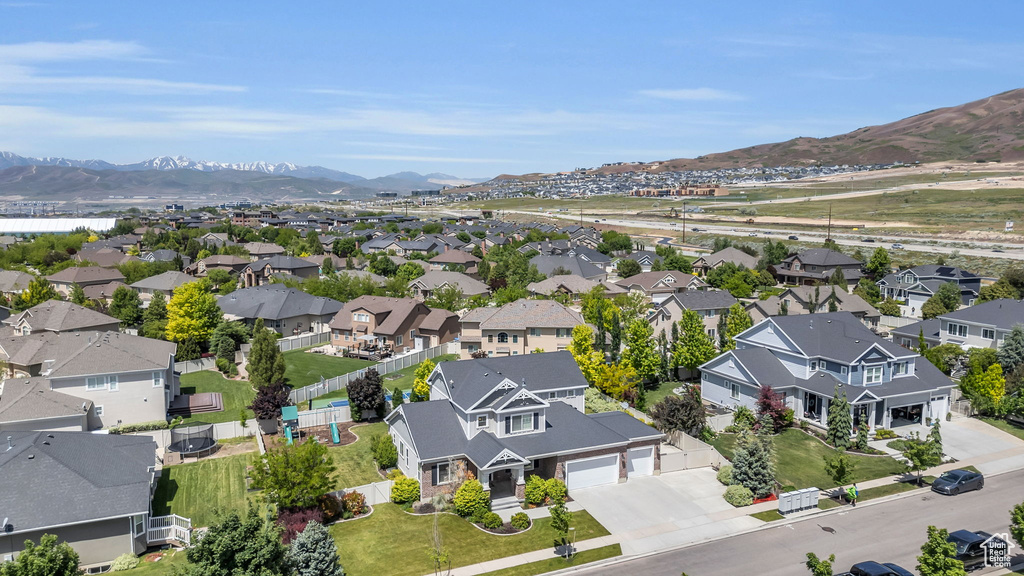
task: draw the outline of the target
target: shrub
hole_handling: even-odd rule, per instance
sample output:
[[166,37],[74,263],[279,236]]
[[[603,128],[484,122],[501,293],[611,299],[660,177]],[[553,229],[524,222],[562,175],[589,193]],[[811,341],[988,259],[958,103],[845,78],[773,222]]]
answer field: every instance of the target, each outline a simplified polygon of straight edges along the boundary
[[388,480],[396,480],[400,478],[404,477],[404,475],[400,469],[394,468],[388,472],[386,476]]
[[729,486],[733,484],[732,475],[733,469],[732,465],[725,465],[721,466],[716,476],[717,480],[724,485]]
[[524,491],[524,498],[527,504],[538,505],[542,504],[546,497],[547,489],[547,485],[544,479],[537,475],[532,475],[527,478]]
[[420,495],[420,487],[419,482],[412,478],[403,476],[393,482],[391,493],[391,502],[398,504],[404,504],[413,502],[419,499]]
[[492,512],[488,512],[483,515],[483,524],[485,528],[492,530],[497,530],[503,526],[503,522],[501,518],[497,513]]
[[517,513],[513,514],[510,520],[510,525],[515,529],[519,531],[525,530],[530,527],[530,521],[529,517],[526,513],[522,512]]
[[167,421],[155,421],[153,422],[147,422],[131,424],[127,424],[110,428],[108,431],[109,434],[124,434],[136,432],[149,431],[166,429],[170,426]]
[[902,439],[894,439],[887,443],[887,447],[902,453],[904,451],[908,448],[909,444],[906,440]]
[[359,492],[353,491],[345,494],[341,499],[343,509],[346,514],[350,514],[354,516],[362,513],[366,507],[365,496]]
[[565,502],[567,495],[567,488],[563,481],[556,478],[551,478],[546,481],[546,496],[552,503]]
[[130,553],[124,553],[116,558],[112,564],[111,569],[113,571],[124,571],[134,569],[139,563],[138,557]]
[[319,508],[299,508],[295,509],[283,509],[278,514],[278,519],[277,523],[283,528],[282,537],[283,542],[287,544],[293,540],[298,534],[302,532],[310,521],[316,521],[322,524],[324,520],[324,512]]
[[745,406],[739,406],[735,411],[733,417],[733,424],[740,428],[751,428],[756,422],[756,416],[752,410]]
[[489,510],[490,500],[488,495],[483,489],[482,485],[479,480],[472,479],[464,482],[458,489],[455,494],[453,502],[455,511],[459,516],[470,518],[474,517],[479,518]]
[[878,440],[897,438],[897,434],[893,431],[889,429],[884,429],[880,428],[875,430],[875,439]]
[[330,523],[344,516],[344,510],[343,505],[340,499],[332,494],[329,493],[322,496],[319,500],[318,504],[319,508],[323,514],[324,523]]
[[397,463],[398,456],[397,449],[390,435],[386,434],[376,434],[371,439],[371,452],[379,468],[385,469],[394,467]]
[[233,364],[225,358],[217,358],[215,364],[218,370],[223,373],[226,374],[230,373],[230,366]]
[[736,507],[747,506],[753,504],[753,494],[748,488],[738,485],[731,485],[725,491],[724,498],[728,503]]

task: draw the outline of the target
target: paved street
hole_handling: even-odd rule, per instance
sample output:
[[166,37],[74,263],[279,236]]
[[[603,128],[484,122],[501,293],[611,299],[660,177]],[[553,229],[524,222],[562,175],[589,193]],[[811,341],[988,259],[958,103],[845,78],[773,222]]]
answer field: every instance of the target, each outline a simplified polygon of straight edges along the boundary
[[[835,553],[837,558],[836,569],[843,570],[858,561],[869,560],[895,562],[912,571],[929,523],[950,529],[967,529],[1003,532],[1007,530],[1010,507],[1024,499],[1024,470],[987,478],[985,489],[951,498],[925,492],[893,501],[844,509],[838,513],[817,516],[730,538],[584,571],[588,574],[603,575],[635,574],[677,576],[683,571],[689,576],[733,576],[741,574],[764,576],[790,576],[807,572],[803,564],[807,552],[815,552],[820,556]],[[834,535],[822,527],[835,529]]]

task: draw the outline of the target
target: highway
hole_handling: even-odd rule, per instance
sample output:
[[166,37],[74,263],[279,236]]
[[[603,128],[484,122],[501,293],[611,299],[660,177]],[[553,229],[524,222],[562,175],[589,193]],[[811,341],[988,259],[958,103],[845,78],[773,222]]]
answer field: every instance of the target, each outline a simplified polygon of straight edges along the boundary
[[[589,575],[642,574],[646,576],[678,576],[683,571],[687,576],[791,576],[809,573],[803,564],[809,551],[821,557],[836,554],[835,572],[841,572],[860,561],[894,562],[916,573],[916,558],[925,539],[927,525],[933,525],[951,530],[964,529],[1001,533],[1008,531],[1010,507],[1024,500],[1024,470],[987,478],[984,490],[951,497],[941,496],[930,492],[857,508],[845,507],[842,512],[790,522],[778,521],[776,526],[716,541],[581,571]],[[976,573],[998,572],[995,568]]]

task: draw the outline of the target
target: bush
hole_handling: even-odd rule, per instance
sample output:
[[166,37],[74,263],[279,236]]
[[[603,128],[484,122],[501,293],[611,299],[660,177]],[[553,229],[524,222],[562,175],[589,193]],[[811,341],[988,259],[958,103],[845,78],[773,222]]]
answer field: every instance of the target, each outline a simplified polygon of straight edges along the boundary
[[889,429],[884,429],[880,428],[875,430],[875,439],[878,440],[897,438],[897,434],[893,431]]
[[756,422],[756,416],[752,410],[745,406],[740,406],[735,409],[733,420],[733,424],[740,428],[750,429]]
[[391,502],[398,504],[405,504],[413,502],[419,499],[420,495],[420,487],[419,482],[412,478],[403,476],[394,481],[391,491]]
[[161,430],[169,428],[169,425],[167,421],[155,421],[153,422],[147,422],[131,424],[127,424],[110,428],[108,431],[109,434],[123,434],[146,431]]
[[716,476],[717,480],[724,485],[729,486],[733,483],[732,477],[733,467],[732,465],[725,465],[721,466]]
[[906,440],[902,439],[895,439],[887,443],[887,447],[902,453],[908,448],[909,444]]
[[322,496],[318,502],[318,506],[323,514],[325,524],[330,523],[344,516],[344,508],[340,499],[332,494],[329,493]]
[[216,366],[219,371],[225,374],[230,374],[230,367],[234,364],[225,358],[218,358],[215,363]]
[[483,515],[483,520],[482,522],[485,528],[492,530],[497,530],[503,526],[503,522],[501,518],[497,513],[492,512],[488,512]]
[[598,413],[616,411],[622,411],[621,403],[615,401],[606,399],[602,393],[596,388],[590,387],[585,390],[585,408],[591,413]]
[[277,523],[283,528],[282,537],[283,542],[287,544],[293,540],[298,534],[302,532],[310,521],[316,521],[323,524],[324,520],[324,512],[319,508],[299,508],[295,509],[283,509],[278,514],[278,519]]
[[525,530],[530,527],[530,521],[529,517],[526,513],[522,512],[517,513],[513,514],[510,520],[510,525],[515,529],[519,531]]
[[371,453],[379,468],[384,469],[392,468],[397,464],[398,456],[397,449],[390,435],[386,434],[376,434],[371,439]]
[[482,485],[479,480],[472,479],[464,482],[458,489],[455,494],[453,502],[456,514],[463,517],[470,518],[474,517],[479,518],[489,511],[490,499],[488,495],[483,489]]
[[551,503],[565,502],[567,495],[567,487],[562,481],[556,478],[551,478],[546,481],[546,495]]
[[400,469],[394,468],[388,472],[386,476],[388,480],[396,480],[400,478],[404,477],[404,475]]
[[545,501],[547,492],[547,485],[544,479],[537,475],[532,475],[527,478],[524,491],[524,499],[527,504],[536,505],[541,505]]
[[725,491],[724,498],[728,503],[736,507],[747,506],[753,504],[753,493],[746,487],[738,485],[731,485]]
[[359,492],[353,491],[345,494],[341,499],[342,506],[345,513],[353,516],[361,514],[366,509],[365,496]]
[[112,564],[111,569],[113,571],[124,571],[134,569],[139,563],[138,557],[130,553],[124,553],[116,558]]

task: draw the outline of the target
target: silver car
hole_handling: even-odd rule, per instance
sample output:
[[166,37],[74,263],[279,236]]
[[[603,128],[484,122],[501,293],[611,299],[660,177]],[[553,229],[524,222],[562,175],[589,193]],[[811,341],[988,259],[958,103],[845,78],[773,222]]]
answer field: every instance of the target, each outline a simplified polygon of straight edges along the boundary
[[983,488],[984,484],[984,478],[981,473],[960,469],[944,472],[932,484],[931,489],[941,494],[954,495],[972,490],[979,490]]

